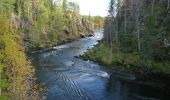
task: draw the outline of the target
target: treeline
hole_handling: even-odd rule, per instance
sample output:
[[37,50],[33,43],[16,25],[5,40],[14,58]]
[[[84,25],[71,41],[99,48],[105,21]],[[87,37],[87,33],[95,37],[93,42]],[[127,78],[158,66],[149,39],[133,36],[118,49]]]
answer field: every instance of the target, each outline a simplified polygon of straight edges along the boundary
[[105,17],[97,16],[92,16],[90,20],[91,20],[93,25],[93,29],[103,29],[105,22]]
[[73,2],[69,2],[66,0],[60,0],[56,1],[52,0],[10,0],[8,1],[4,0],[1,4],[1,11],[2,13],[6,12],[7,8],[10,15],[13,26],[20,30],[24,34],[24,38],[26,47],[31,48],[43,48],[62,43],[67,41],[68,40],[73,40],[78,38],[82,36],[88,36],[93,35],[92,26],[91,27],[91,22],[88,18],[84,17],[81,16],[79,10],[79,6],[78,4]]
[[109,13],[110,14],[106,17],[104,29],[104,38],[101,44],[95,49],[89,52],[88,56],[93,59],[98,60],[104,63],[111,65],[120,64],[125,66],[125,68],[130,69],[140,70],[142,72],[152,71],[165,72],[170,72],[169,62],[170,56],[170,6],[169,8],[170,1],[168,0],[110,0]]
[[[107,23],[105,27],[105,41],[109,42],[110,45],[111,39],[115,45],[123,52],[127,53],[131,53],[135,52],[139,54],[142,58],[147,60],[164,61],[168,61],[169,57],[168,53],[169,53],[168,49],[170,44],[169,45],[169,40],[170,34],[169,27],[170,19],[169,4],[168,0],[122,0],[124,1],[118,0],[116,4],[116,0],[111,0],[110,8],[109,12],[110,14],[107,19],[106,22]],[[106,38],[111,34],[113,36],[110,38]]]

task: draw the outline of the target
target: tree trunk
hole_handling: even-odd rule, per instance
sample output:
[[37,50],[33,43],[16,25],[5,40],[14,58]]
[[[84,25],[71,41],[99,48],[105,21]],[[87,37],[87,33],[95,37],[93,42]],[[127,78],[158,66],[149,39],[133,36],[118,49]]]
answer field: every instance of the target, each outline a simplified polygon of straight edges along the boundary
[[[110,51],[111,54],[110,54],[110,58],[112,58],[112,30],[111,30],[112,28],[110,26],[109,33],[110,33],[110,48],[111,48]],[[111,26],[111,25],[110,25]]]
[[125,25],[124,30],[126,34],[127,32],[127,12],[125,7]]
[[168,11],[170,4],[170,0],[168,0],[168,4],[167,9]]
[[152,15],[154,12],[154,6],[155,0],[152,0]]
[[140,37],[140,25],[139,20],[140,14],[139,10],[140,12],[140,8],[139,5],[140,7],[139,0],[137,0],[137,33],[138,45],[138,49],[139,53],[141,50]]
[[117,17],[115,20],[115,31],[116,43],[117,48],[118,46],[118,30],[117,21]]

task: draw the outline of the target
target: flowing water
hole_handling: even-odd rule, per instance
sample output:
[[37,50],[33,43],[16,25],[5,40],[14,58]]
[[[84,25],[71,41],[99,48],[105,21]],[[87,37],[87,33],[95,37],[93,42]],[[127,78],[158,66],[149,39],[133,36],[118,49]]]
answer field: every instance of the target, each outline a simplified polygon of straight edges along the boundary
[[37,82],[46,86],[47,90],[46,91],[47,95],[46,93],[47,100],[167,100],[165,99],[170,100],[170,99],[166,98],[168,96],[167,95],[162,89],[145,84],[137,84],[126,80],[130,80],[134,78],[133,77],[129,75],[125,76],[126,75],[119,75],[115,73],[110,69],[106,67],[102,66],[91,61],[84,61],[80,59],[75,57],[81,55],[89,49],[93,47],[97,44],[98,44],[98,40],[102,40],[102,35],[101,31],[96,31],[95,36],[82,39],[69,43],[60,46],[54,47],[52,49],[36,53],[31,54],[32,61],[34,65],[36,68],[37,78]]

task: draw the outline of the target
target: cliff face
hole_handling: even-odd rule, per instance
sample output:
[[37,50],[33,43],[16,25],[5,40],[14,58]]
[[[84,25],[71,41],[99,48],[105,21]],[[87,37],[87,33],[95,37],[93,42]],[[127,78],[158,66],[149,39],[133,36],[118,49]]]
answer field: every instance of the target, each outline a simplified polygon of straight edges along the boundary
[[66,38],[70,40],[82,37],[86,37],[91,36],[93,35],[92,22],[90,22],[87,18],[80,16],[80,15],[73,12],[67,12],[69,13],[66,17],[68,18],[67,22],[68,24],[66,27],[65,25],[64,32],[66,34]]
[[14,6],[10,8],[16,8],[11,10],[10,14],[9,12],[10,20],[12,23],[12,27],[14,27],[18,29],[24,36],[24,40],[27,48],[31,49],[36,48],[43,48],[50,47],[54,45],[58,45],[67,41],[74,40],[79,38],[93,35],[92,27],[92,23],[89,19],[84,17],[80,15],[79,5],[77,3],[71,2],[67,2],[67,0],[61,0],[62,3],[60,5],[59,1],[54,2],[53,0],[34,0],[30,2],[30,0],[21,0],[20,2],[16,1],[12,3],[15,3],[10,6]]
[[92,26],[92,22],[89,21],[88,18],[82,16],[76,13],[72,12],[67,12],[63,15],[63,19],[61,18],[56,18],[52,24],[56,23],[56,25],[48,25],[48,24],[41,28],[39,28],[40,25],[36,22],[31,19],[26,18],[22,18],[14,14],[12,14],[10,19],[11,23],[11,27],[13,27],[19,29],[23,34],[24,35],[25,47],[29,49],[30,48],[36,48],[37,46],[41,48],[48,47],[51,45],[55,45],[59,43],[59,44],[66,41],[69,41],[84,37],[92,36],[94,32],[93,31]]

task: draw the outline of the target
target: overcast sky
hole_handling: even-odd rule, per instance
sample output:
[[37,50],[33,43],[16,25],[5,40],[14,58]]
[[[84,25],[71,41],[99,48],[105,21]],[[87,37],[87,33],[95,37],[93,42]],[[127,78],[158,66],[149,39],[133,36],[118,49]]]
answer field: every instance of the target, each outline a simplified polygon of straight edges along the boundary
[[91,16],[98,16],[96,15],[102,16],[106,16],[107,14],[108,7],[109,1],[110,0],[67,0],[70,1],[74,1],[78,3],[79,3],[80,7],[80,13],[83,15],[89,15],[89,12]]

